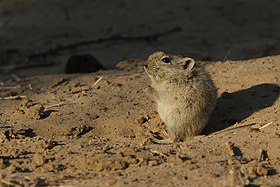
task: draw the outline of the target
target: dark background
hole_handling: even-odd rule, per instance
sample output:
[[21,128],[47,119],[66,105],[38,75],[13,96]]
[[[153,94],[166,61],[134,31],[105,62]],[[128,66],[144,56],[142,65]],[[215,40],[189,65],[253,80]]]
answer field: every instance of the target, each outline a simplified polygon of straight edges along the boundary
[[106,68],[111,69],[120,61],[124,59],[146,59],[151,52],[160,50],[192,57],[199,60],[217,61],[230,59],[234,60],[254,58],[280,54],[280,0],[213,0],[209,1],[195,0],[178,0],[174,1],[166,0],[151,1],[147,0],[140,1],[132,0],[81,0],[49,0],[45,1],[31,0],[0,0],[0,72],[2,77],[13,73],[22,76],[27,76],[39,74],[46,74],[63,73],[66,61],[71,55],[89,53],[96,57]]

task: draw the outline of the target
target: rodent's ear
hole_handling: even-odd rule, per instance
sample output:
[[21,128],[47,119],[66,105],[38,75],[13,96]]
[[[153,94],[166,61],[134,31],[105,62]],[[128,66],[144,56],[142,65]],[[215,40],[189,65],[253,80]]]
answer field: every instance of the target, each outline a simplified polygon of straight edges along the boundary
[[195,60],[191,58],[187,57],[182,59],[183,65],[185,70],[190,71],[188,70],[192,70],[195,65]]

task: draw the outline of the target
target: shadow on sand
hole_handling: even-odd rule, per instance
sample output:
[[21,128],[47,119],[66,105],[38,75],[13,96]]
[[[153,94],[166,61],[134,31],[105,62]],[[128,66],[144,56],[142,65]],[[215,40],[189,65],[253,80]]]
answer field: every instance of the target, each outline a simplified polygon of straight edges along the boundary
[[268,107],[272,106],[279,96],[280,92],[280,87],[276,84],[263,83],[263,84],[256,85],[246,89],[231,93],[226,92],[222,93],[220,97],[218,98],[217,105],[215,109],[207,127],[203,133],[207,135],[212,133],[218,131],[222,130],[233,125],[237,122],[241,121],[253,114],[253,113]]

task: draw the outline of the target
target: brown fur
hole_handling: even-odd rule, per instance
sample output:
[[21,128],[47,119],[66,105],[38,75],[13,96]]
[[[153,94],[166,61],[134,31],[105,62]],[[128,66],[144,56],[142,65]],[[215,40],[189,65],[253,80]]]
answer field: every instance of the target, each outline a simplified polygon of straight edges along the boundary
[[157,103],[157,107],[159,115],[165,124],[170,135],[170,139],[162,140],[152,139],[158,143],[169,143],[181,141],[185,141],[187,137],[198,135],[201,133],[207,124],[213,110],[216,104],[217,96],[217,92],[212,80],[208,73],[191,58],[166,54],[163,52],[156,52],[151,54],[145,64],[145,70],[151,80],[151,91],[153,94]]

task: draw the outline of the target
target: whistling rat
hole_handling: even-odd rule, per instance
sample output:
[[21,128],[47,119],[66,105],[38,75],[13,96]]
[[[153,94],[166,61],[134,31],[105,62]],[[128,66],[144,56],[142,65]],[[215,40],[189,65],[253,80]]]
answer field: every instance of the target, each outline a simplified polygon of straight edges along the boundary
[[180,141],[184,141],[188,137],[197,135],[201,133],[207,124],[212,112],[215,107],[217,99],[217,91],[209,74],[205,71],[206,70],[190,58],[167,54],[163,52],[153,52],[145,63],[144,69],[151,80],[151,92],[155,97],[157,105],[157,109],[160,117],[166,125],[171,138],[160,140],[153,138],[152,140],[158,143],[171,143]]

